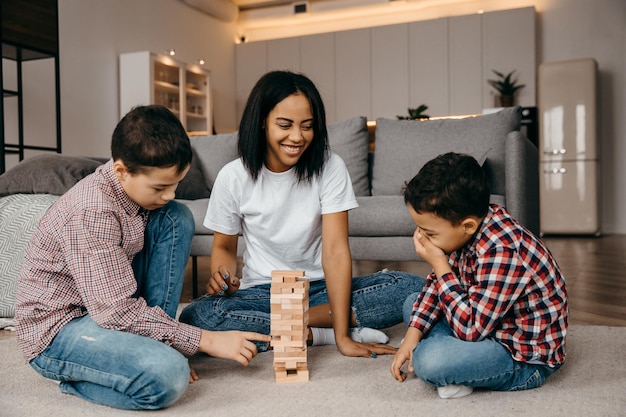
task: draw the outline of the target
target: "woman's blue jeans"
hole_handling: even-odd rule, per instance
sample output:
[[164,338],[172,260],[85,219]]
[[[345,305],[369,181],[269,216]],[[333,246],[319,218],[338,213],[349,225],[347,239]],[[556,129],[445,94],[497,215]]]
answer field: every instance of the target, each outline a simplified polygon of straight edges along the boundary
[[[270,283],[240,290],[230,296],[215,296],[205,295],[195,300],[182,311],[180,321],[211,331],[234,330],[250,331],[270,335]],[[408,295],[420,290],[424,283],[424,278],[403,272],[385,270],[374,274],[353,278],[351,306],[356,318],[358,326],[380,329],[389,327],[402,322],[402,304]],[[324,280],[310,282],[309,305],[311,307],[328,303],[327,287]],[[259,352],[266,351],[270,343],[266,342],[255,342]]]
[[[415,348],[413,352],[413,365],[416,376],[434,386],[439,387],[450,384],[461,385],[500,391],[512,391],[536,388],[542,385],[548,377],[558,369],[546,365],[525,363],[514,360],[510,352],[501,344],[493,338],[487,338],[478,342],[463,341],[454,336],[446,320],[441,318],[431,329]],[[403,307],[404,322],[409,323],[413,305],[417,298],[418,292],[407,297]]]
[[[93,321],[88,314],[72,321],[62,328],[47,349],[31,361],[30,365],[43,376],[60,382],[61,392],[75,395],[92,402],[122,409],[159,409],[172,405],[188,388],[190,371],[187,358],[174,349],[159,341],[131,333],[103,328]],[[150,212],[146,230],[144,248],[133,260],[133,267],[138,284],[138,296],[143,297],[149,305],[161,307],[171,317],[175,317],[180,297],[194,229],[193,217],[187,207],[173,200],[161,209]]]

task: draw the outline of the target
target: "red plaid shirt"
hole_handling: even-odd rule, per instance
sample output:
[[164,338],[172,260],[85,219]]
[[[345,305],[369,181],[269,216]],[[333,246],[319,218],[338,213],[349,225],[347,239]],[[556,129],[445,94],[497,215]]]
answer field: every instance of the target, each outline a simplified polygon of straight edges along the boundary
[[432,272],[428,277],[425,285],[414,306],[410,325],[426,334],[439,318],[446,318],[455,336],[464,341],[477,341],[493,337],[506,347],[517,361],[555,366],[564,362],[568,312],[565,283],[558,266],[548,249],[534,236],[513,219],[503,207],[492,205],[475,237],[464,247],[452,253],[448,259],[453,271],[438,278]]
[[111,160],[80,182],[59,199],[42,218],[26,249],[16,299],[16,325],[18,342],[28,362],[44,351],[61,328],[73,319],[87,314],[102,327],[142,335],[165,343],[187,355],[195,354],[199,348],[200,330],[171,318],[160,307],[149,307],[143,298],[135,296],[137,285],[131,263],[135,255],[143,248],[146,216],[135,202],[130,199],[113,173]]

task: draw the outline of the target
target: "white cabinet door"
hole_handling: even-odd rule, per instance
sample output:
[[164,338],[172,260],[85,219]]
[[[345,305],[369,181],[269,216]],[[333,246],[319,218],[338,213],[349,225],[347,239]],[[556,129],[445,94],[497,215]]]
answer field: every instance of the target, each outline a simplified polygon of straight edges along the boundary
[[[513,70],[520,84],[525,84],[526,88],[520,89],[516,96],[516,104],[527,107],[535,106],[536,100],[535,92],[536,74],[535,29],[535,11],[533,6],[524,8],[484,13],[483,18],[483,80],[494,78],[493,69],[506,74]],[[484,108],[493,107],[493,89],[483,81],[483,100]]]
[[482,100],[482,92],[487,80],[483,77],[481,60],[482,54],[481,27],[482,19],[480,15],[470,15],[449,18],[450,35],[449,42],[449,77],[450,101],[449,114],[457,115],[481,113],[483,107]]
[[300,46],[301,50],[300,59],[300,65],[301,71],[313,81],[320,92],[325,105],[327,120],[328,124],[338,121],[335,117],[336,112],[335,101],[335,41],[333,33],[325,33],[316,35],[304,36],[300,38]]
[[408,82],[409,90],[409,108],[415,108],[422,104],[426,104],[428,108],[425,113],[431,116],[444,116],[450,114],[449,98],[450,86],[449,82],[448,35],[448,18],[438,19],[409,23],[409,78]]
[[336,107],[336,120],[346,120],[355,116],[373,117],[372,110],[371,69],[370,29],[360,29],[341,32],[336,32],[335,37]]
[[239,44],[235,49],[236,55],[236,63],[235,67],[236,73],[236,92],[237,120],[239,121],[251,90],[260,77],[267,72],[267,41],[255,42]]
[[408,75],[408,25],[404,24],[376,27],[371,29],[372,61],[372,116],[395,119],[397,115],[408,115],[407,110],[409,106],[409,89],[410,81]]
[[300,38],[296,37],[297,38],[288,38],[273,40],[267,42],[267,67],[268,71],[277,70],[288,70],[296,72],[300,72],[300,56],[301,52],[300,43]]

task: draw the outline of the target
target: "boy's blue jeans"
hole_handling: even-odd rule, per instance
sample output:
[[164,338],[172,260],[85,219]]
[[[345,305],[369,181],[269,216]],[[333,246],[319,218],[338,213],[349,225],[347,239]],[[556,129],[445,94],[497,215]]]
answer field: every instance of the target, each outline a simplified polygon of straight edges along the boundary
[[[174,349],[159,341],[131,333],[103,328],[94,322],[88,314],[72,321],[62,328],[45,351],[30,362],[31,366],[44,377],[59,381],[62,392],[73,394],[92,402],[122,409],[159,409],[173,404],[188,388],[190,372],[187,358]],[[144,249],[133,259],[133,267],[139,288],[137,296],[143,297],[150,306],[160,306],[170,317],[175,317],[182,289],[185,269],[188,261],[194,229],[193,217],[187,207],[173,200],[161,209],[150,212],[146,230]]]
[[[230,296],[201,296],[184,309],[180,317],[180,321],[211,331],[238,330],[270,334],[270,283],[240,290]],[[353,278],[351,307],[355,314],[358,326],[380,329],[390,327],[402,322],[402,304],[408,295],[421,290],[425,280],[419,276],[397,271],[382,271],[374,274]],[[309,305],[311,307],[328,303],[328,295],[325,280],[310,282]],[[269,344],[266,342],[255,342],[259,352],[267,351]]]
[[[451,384],[501,391],[512,391],[536,388],[542,385],[548,377],[558,369],[546,365],[522,363],[514,360],[508,350],[501,344],[493,338],[487,338],[479,342],[470,342],[461,340],[454,336],[446,320],[441,318],[431,329],[415,348],[413,352],[413,365],[416,376],[434,386],[439,387]],[[409,323],[413,305],[419,294],[415,293],[407,297],[403,307],[404,323]]]

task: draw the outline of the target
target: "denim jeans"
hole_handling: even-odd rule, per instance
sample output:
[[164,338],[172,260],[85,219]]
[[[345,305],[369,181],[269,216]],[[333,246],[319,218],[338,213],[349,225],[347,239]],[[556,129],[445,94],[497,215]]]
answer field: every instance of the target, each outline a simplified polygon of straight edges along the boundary
[[[546,365],[525,363],[514,360],[511,354],[503,345],[493,338],[487,338],[478,342],[463,341],[454,336],[445,317],[437,322],[415,348],[413,352],[413,365],[416,376],[434,386],[438,387],[450,384],[462,385],[499,391],[512,391],[536,388],[542,385],[548,377],[558,369]],[[408,296],[403,307],[404,322],[409,323],[413,305],[419,293]]]
[[[216,331],[229,330],[239,330],[270,334],[270,283],[239,290],[231,296],[215,296],[205,295],[195,300],[182,311],[180,321],[208,330]],[[374,274],[353,278],[351,304],[358,326],[380,329],[389,327],[402,322],[402,304],[408,295],[420,290],[424,283],[424,278],[403,272],[391,271],[382,271]],[[311,307],[329,303],[325,280],[310,282],[309,305]],[[259,352],[266,351],[270,343],[266,342],[255,342]]]
[[[101,328],[88,314],[70,322],[61,329],[47,349],[31,361],[30,365],[43,376],[60,382],[61,392],[75,395],[92,402],[122,409],[159,409],[173,404],[187,389],[189,381],[189,367],[187,358],[170,346],[147,337],[116,330]],[[177,202],[171,202],[161,209],[150,212],[146,230],[144,249],[133,259],[133,267],[138,284],[137,297],[142,296],[150,306],[160,306],[171,318],[175,317],[182,289],[185,269],[188,261],[194,229],[193,217],[187,207]]]

